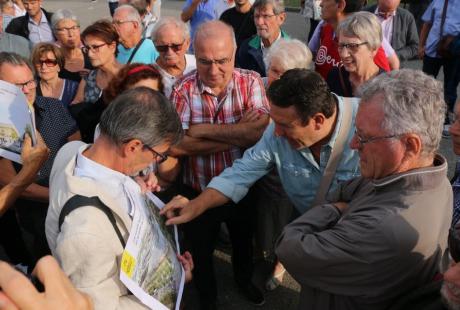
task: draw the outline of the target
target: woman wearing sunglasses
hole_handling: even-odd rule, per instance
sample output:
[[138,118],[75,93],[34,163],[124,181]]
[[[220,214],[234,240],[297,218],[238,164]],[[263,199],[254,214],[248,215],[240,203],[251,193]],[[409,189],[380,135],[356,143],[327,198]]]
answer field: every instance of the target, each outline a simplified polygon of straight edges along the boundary
[[195,56],[186,54],[186,52],[190,45],[190,33],[186,24],[174,17],[165,17],[158,22],[153,30],[151,38],[155,45],[156,49],[159,53],[155,66],[161,74],[164,87],[164,94],[168,97],[170,96],[174,83],[183,76],[196,68]]
[[78,87],[78,82],[66,79],[59,78],[59,72],[65,67],[65,60],[63,55],[58,47],[51,43],[39,43],[34,47],[31,58],[37,74],[38,76],[37,91],[37,95],[40,96],[55,98],[61,100],[67,108],[76,95]]
[[386,72],[376,65],[374,61],[375,56],[382,43],[382,31],[381,26],[377,18],[374,14],[367,12],[356,12],[338,25],[338,49],[341,60],[341,65],[332,69],[328,75],[327,82],[332,92],[340,96],[349,97],[356,97],[358,88],[367,81],[379,74]]

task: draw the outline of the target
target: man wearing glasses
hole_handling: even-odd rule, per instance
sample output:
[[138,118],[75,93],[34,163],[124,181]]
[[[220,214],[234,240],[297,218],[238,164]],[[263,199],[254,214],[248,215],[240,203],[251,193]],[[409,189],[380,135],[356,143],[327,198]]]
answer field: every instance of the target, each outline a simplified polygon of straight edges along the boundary
[[6,29],[6,32],[24,37],[25,38],[30,41],[32,46],[41,42],[54,42],[55,38],[52,31],[51,21],[52,13],[48,12],[41,8],[43,0],[24,0],[23,3],[26,10],[26,15],[15,18],[11,21]]
[[[145,307],[120,281],[120,266],[121,256],[124,248],[120,239],[127,241],[136,205],[143,197],[140,186],[129,176],[136,175],[150,165],[163,162],[170,147],[182,138],[182,128],[174,107],[159,93],[145,87],[141,87],[122,93],[105,110],[100,121],[100,135],[91,146],[77,141],[65,145],[57,155],[51,178],[50,206],[46,220],[46,236],[52,252],[77,289],[84,291],[92,298],[95,309],[145,309]],[[98,198],[115,218],[116,226],[112,225],[107,214],[92,205],[84,206],[68,213],[63,222],[59,225],[59,218],[65,203],[75,195]],[[114,227],[118,228],[119,235]]]
[[112,22],[118,32],[119,38],[117,61],[123,64],[138,63],[150,64],[155,63],[156,58],[159,56],[151,39],[142,37],[143,27],[141,17],[135,8],[130,5],[120,5],[115,11]]
[[236,66],[241,68],[256,71],[263,77],[267,76],[265,68],[264,59],[270,47],[280,38],[288,38],[287,34],[281,30],[281,26],[284,22],[286,17],[284,4],[283,0],[256,0],[253,5],[254,16],[254,23],[256,27],[257,34],[243,42],[239,49],[236,60]]
[[[36,95],[36,82],[33,75],[32,67],[28,61],[17,54],[2,52],[0,56],[0,79],[18,86],[25,95],[35,114],[36,128],[43,138],[50,151],[50,156],[40,170],[32,184],[28,186],[19,199],[15,202],[15,210],[20,224],[32,240],[33,249],[29,249],[32,255],[32,264],[41,257],[49,253],[48,245],[46,241],[44,224],[49,200],[49,178],[53,162],[58,151],[66,142],[81,139],[76,123],[60,100]],[[8,184],[20,170],[20,166],[2,158],[0,162],[0,184]]]
[[405,69],[377,76],[363,86],[360,104],[356,118],[356,132],[349,146],[359,152],[362,176],[345,183],[333,194],[328,196],[328,203],[314,207],[285,228],[277,243],[276,253],[287,270],[302,286],[299,309],[388,309],[399,297],[404,296],[416,288],[431,282],[439,271],[439,265],[447,247],[447,238],[452,216],[452,190],[447,177],[447,160],[436,152],[440,143],[445,111],[442,88],[439,82],[419,71]]
[[[183,194],[191,198],[204,191],[209,181],[242,156],[243,151],[254,144],[261,136],[268,122],[268,104],[265,94],[263,83],[258,74],[247,70],[235,69],[234,64],[236,44],[232,28],[221,21],[212,21],[201,24],[195,35],[194,46],[197,69],[182,78],[173,88],[171,99],[181,119],[183,128],[186,132],[184,139],[178,146],[172,149],[172,155],[183,157]],[[195,263],[194,279],[198,290],[202,309],[216,309],[217,291],[212,259],[215,244],[221,222],[226,222],[231,237],[233,252],[233,267],[235,280],[242,294],[254,304],[261,305],[265,301],[263,295],[251,282],[252,272],[252,236],[253,222],[249,206],[244,206],[246,202],[235,204],[223,203],[218,207],[205,213],[185,227],[185,236],[190,244]]]

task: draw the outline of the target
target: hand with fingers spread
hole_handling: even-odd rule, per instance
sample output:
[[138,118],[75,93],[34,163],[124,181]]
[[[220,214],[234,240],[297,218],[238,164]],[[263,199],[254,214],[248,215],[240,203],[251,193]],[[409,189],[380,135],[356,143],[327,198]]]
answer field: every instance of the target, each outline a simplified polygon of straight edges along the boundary
[[185,273],[185,282],[187,283],[191,281],[192,279],[192,272],[194,268],[194,265],[192,255],[187,251],[183,253],[185,254],[179,255],[177,255],[178,258],[184,269]]
[[84,310],[89,310],[93,309],[92,301],[87,295],[76,290],[70,281],[60,268],[56,260],[50,256],[46,256],[38,261],[33,273],[43,284],[45,289],[44,293],[39,293],[30,281],[21,273],[5,262],[0,262],[0,310],[15,310],[20,309],[29,310],[52,310],[57,309]]

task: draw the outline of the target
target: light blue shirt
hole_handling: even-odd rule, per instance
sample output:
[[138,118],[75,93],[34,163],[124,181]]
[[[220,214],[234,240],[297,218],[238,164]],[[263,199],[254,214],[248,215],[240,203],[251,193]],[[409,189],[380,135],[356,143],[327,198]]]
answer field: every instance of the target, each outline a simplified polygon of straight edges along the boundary
[[[430,57],[438,57],[436,50],[440,39],[442,14],[444,5],[444,0],[433,0],[425,12],[422,17],[423,22],[428,23],[432,25],[426,41],[425,54]],[[460,34],[460,0],[448,0],[448,4],[445,21],[443,29],[443,36],[450,35],[456,36],[456,35]]]
[[33,20],[29,17],[28,25],[29,33],[29,39],[32,45],[33,46],[38,43],[45,42],[49,42],[53,43],[55,41],[53,35],[51,28],[47,19],[44,12],[42,10],[41,18],[40,22],[38,24]]
[[[199,25],[207,21],[219,19],[221,11],[221,0],[208,0],[206,1],[201,1],[196,8],[196,9],[190,20],[190,29],[191,39],[193,43],[193,41],[195,32]],[[187,8],[192,4],[192,0],[186,0],[186,1],[183,7],[183,12]],[[190,45],[190,51],[194,51],[192,45]]]
[[[222,193],[236,203],[245,196],[251,186],[274,167],[277,169],[284,189],[288,196],[299,212],[304,213],[310,208],[316,194],[318,187],[337,137],[339,129],[342,125],[343,113],[343,102],[341,97],[338,97],[338,114],[336,126],[329,142],[322,146],[320,153],[320,164],[316,162],[309,148],[294,149],[284,137],[277,137],[274,132],[274,123],[269,124],[261,139],[251,148],[246,151],[241,159],[235,160],[232,166],[226,169],[218,176],[213,178],[208,186]],[[340,182],[345,181],[360,175],[358,152],[350,149],[349,144],[354,135],[355,125],[355,118],[358,107],[359,99],[351,98],[353,109],[352,124],[348,135],[348,139],[329,190],[329,192],[334,191],[338,186]]]
[[[159,55],[151,39],[145,39],[139,48],[130,63],[138,63],[151,64],[155,63],[156,59]],[[135,48],[135,47],[127,49],[120,44],[118,44],[118,51],[117,60],[122,64],[127,64],[130,57]]]

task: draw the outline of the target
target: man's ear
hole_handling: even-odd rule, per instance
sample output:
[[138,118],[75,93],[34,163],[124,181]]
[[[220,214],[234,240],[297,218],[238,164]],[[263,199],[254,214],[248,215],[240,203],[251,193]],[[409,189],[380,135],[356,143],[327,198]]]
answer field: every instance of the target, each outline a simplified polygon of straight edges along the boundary
[[323,113],[317,113],[311,117],[310,121],[314,122],[314,129],[317,130],[322,129],[320,128],[324,125],[326,118]]
[[338,10],[339,12],[343,12],[345,9],[347,2],[346,4],[346,0],[339,0],[338,5]]
[[278,15],[280,27],[285,21],[286,17],[286,13],[285,12],[283,12],[279,14]]
[[419,158],[422,151],[422,143],[421,139],[418,135],[411,133],[410,134],[406,134],[403,140],[406,148],[405,149],[405,157],[409,159]]
[[121,149],[124,157],[130,157],[136,153],[140,150],[141,150],[144,144],[138,139],[133,139],[128,142],[123,144]]

